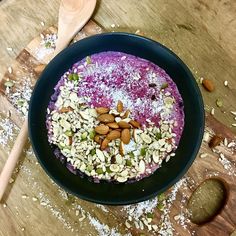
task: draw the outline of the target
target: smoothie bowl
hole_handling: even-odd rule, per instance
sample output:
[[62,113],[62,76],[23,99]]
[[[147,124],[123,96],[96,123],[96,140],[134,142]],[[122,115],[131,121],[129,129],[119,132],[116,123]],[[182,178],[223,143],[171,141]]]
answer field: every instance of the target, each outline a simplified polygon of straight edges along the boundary
[[145,200],[162,192],[175,183],[187,171],[194,159],[200,146],[203,133],[204,121],[204,113],[201,95],[196,83],[189,70],[179,58],[169,50],[158,43],[144,37],[123,33],[110,33],[90,37],[72,45],[63,51],[51,61],[42,74],[35,87],[31,100],[29,112],[29,128],[31,141],[38,160],[51,178],[66,190],[83,199],[99,203],[116,205],[123,204],[129,204]]

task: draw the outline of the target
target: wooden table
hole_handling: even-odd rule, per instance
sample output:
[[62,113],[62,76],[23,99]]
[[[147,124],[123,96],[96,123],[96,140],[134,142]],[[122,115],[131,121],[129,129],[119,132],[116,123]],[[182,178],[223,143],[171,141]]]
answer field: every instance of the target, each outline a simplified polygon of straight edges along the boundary
[[[232,123],[236,123],[229,111],[236,111],[236,0],[215,1],[197,0],[145,0],[141,1],[129,0],[99,0],[93,19],[107,31],[119,31],[136,32],[137,30],[171,48],[190,68],[196,79],[209,78],[214,82],[217,90],[213,93],[208,93],[200,86],[204,99],[206,111],[215,108],[215,117],[230,128],[232,132],[236,134],[236,127],[232,127]],[[112,227],[118,226],[119,233],[125,232],[122,215],[119,211],[111,207],[102,208],[101,206],[89,203],[72,197],[60,189],[51,181],[37,164],[33,153],[27,153],[26,158],[22,158],[22,162],[14,176],[10,194],[6,201],[6,205],[0,205],[0,235],[68,235],[98,235],[98,231],[89,222],[96,219]],[[31,0],[1,0],[0,5],[0,79],[16,56],[28,43],[45,28],[56,24],[59,0],[46,1],[42,0],[35,1]],[[0,169],[1,169],[13,142],[0,147]],[[91,217],[83,218],[80,209],[81,205],[84,212],[89,212]],[[220,108],[216,106],[216,99],[222,100],[224,105]],[[224,81],[228,81],[228,86],[224,86]],[[23,121],[19,120],[18,125]]]

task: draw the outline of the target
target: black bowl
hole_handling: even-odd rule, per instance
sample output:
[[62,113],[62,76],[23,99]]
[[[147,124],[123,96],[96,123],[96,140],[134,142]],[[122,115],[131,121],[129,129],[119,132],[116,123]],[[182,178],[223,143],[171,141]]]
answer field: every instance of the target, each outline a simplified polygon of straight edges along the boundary
[[[203,101],[198,87],[191,73],[187,67],[172,51],[158,43],[147,38],[126,33],[107,33],[90,37],[73,44],[64,50],[49,63],[36,84],[31,98],[29,110],[29,133],[33,148],[39,162],[50,177],[59,185],[67,191],[83,199],[97,203],[113,205],[121,205],[130,204],[146,200],[166,190],[179,180],[186,172],[194,160],[200,147],[204,129],[204,116]],[[103,182],[98,184],[91,182],[86,178],[82,178],[73,174],[54,156],[53,151],[47,139],[47,131],[45,122],[46,116],[46,110],[54,88],[61,76],[76,62],[89,55],[104,51],[119,51],[135,55],[153,62],[165,70],[171,77],[177,85],[184,102],[185,124],[183,132],[179,146],[176,152],[176,156],[167,163],[163,163],[162,167],[149,177],[133,183],[127,184],[118,184]]]

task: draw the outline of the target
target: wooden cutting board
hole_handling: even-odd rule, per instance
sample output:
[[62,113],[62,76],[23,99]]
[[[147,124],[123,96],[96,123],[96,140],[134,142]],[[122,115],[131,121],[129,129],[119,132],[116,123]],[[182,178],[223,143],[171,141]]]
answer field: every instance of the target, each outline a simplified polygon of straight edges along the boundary
[[[30,151],[22,156],[22,160],[13,178],[16,182],[9,187],[8,194],[11,190],[11,195],[4,197],[7,204],[2,207],[3,211],[0,211],[0,217],[7,215],[14,215],[15,219],[11,218],[9,225],[5,227],[12,228],[12,233],[20,234],[24,235],[28,227],[33,227],[39,220],[42,223],[35,226],[36,234],[45,233],[45,229],[48,229],[48,235],[76,235],[97,235],[96,226],[97,225],[97,230],[105,230],[103,235],[112,235],[116,231],[122,233],[130,233],[133,235],[167,235],[164,233],[170,231],[177,235],[229,235],[236,229],[236,218],[235,214],[236,208],[236,161],[235,147],[232,140],[236,140],[234,134],[226,127],[217,121],[212,115],[207,114],[206,119],[206,132],[212,135],[215,133],[220,134],[226,138],[231,147],[226,143],[217,147],[214,152],[209,148],[207,142],[203,142],[199,154],[204,153],[204,158],[197,157],[194,163],[181,181],[165,193],[166,196],[161,205],[153,200],[146,203],[160,206],[154,208],[153,220],[149,225],[157,225],[158,228],[156,232],[148,231],[148,227],[144,224],[140,223],[141,216],[136,211],[142,206],[137,204],[129,208],[119,207],[106,207],[84,201],[67,194],[52,182],[45,174],[39,166],[34,156]],[[55,37],[57,31],[55,27],[50,27],[39,36],[34,39],[22,50],[4,76],[0,83],[0,110],[11,119],[13,123],[20,127],[24,117],[19,110],[22,110],[22,101],[17,100],[12,94],[23,93],[33,86],[39,75],[33,70],[37,65],[46,63],[51,59],[53,50],[49,44],[42,43],[43,39],[45,40],[50,37]],[[188,218],[187,205],[189,198],[197,187],[205,180],[210,178],[216,178],[223,181],[227,189],[227,197],[225,205],[222,210],[214,219],[207,223],[200,226],[190,222]],[[77,35],[73,41],[77,41],[88,36],[104,32],[95,22],[90,21]],[[63,225],[63,229],[59,230],[55,227],[51,227],[56,221]],[[15,83],[7,92],[6,87],[6,81]],[[99,228],[94,220],[99,220],[105,229]],[[45,215],[51,214],[55,219],[47,220]],[[3,156],[7,157],[7,152],[12,144],[10,142],[10,147],[6,146],[6,152]],[[16,202],[19,203],[16,210]],[[22,92],[22,87],[26,90]],[[109,226],[106,230],[105,225]]]

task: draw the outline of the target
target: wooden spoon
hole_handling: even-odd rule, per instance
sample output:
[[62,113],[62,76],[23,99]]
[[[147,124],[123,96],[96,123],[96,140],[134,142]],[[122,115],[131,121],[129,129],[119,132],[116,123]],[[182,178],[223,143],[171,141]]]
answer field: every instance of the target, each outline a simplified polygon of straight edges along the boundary
[[[76,34],[87,22],[90,18],[95,8],[96,4],[96,0],[62,0],[60,6],[59,10],[58,25],[58,39],[56,43],[56,48],[54,54],[54,56],[58,54],[62,50],[66,47]],[[11,177],[18,160],[21,154],[28,137],[28,121],[26,116],[26,118],[18,136],[10,153],[3,169],[0,176],[0,201],[1,201],[9,181]]]

